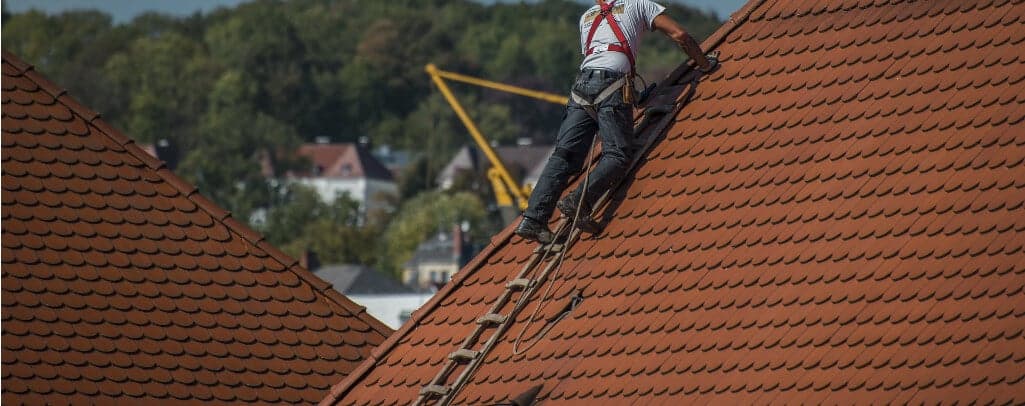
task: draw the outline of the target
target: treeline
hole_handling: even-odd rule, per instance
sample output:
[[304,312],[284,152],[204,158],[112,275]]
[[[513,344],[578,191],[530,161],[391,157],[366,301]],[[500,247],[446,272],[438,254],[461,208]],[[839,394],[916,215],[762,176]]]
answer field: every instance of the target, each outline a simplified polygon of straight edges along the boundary
[[[422,68],[430,61],[445,69],[552,92],[564,94],[580,60],[577,20],[587,3],[557,0],[528,4],[485,5],[467,0],[399,0],[379,1],[331,0],[261,1],[185,17],[144,14],[125,24],[113,24],[109,15],[91,10],[48,15],[37,12],[3,13],[2,47],[27,61],[141,143],[167,142],[174,153],[177,173],[196,184],[200,191],[244,219],[259,208],[273,207],[276,216],[291,205],[310,211],[308,195],[270,185],[261,173],[260,159],[269,159],[279,174],[300,164],[290,154],[299,143],[326,136],[339,143],[366,137],[374,144],[413,152],[414,162],[400,180],[403,202],[432,187],[432,177],[468,138],[453,114],[432,88]],[[371,237],[391,227],[392,219],[410,218],[400,213],[357,227],[348,215],[351,204],[318,207],[332,223],[311,225],[319,219],[296,215],[298,224],[273,224],[262,227],[270,240],[293,249],[334,226],[340,231],[338,245],[351,245],[338,256],[320,254],[324,260],[375,264],[393,269],[405,253],[392,251],[385,245],[410,246]],[[457,85],[455,90],[487,136],[503,144],[524,136],[550,143],[563,109],[518,97]],[[666,39],[648,38],[640,57],[643,75],[650,80],[660,78],[683,60],[681,52]],[[714,16],[672,4],[668,11],[699,38],[707,35],[720,24]]]

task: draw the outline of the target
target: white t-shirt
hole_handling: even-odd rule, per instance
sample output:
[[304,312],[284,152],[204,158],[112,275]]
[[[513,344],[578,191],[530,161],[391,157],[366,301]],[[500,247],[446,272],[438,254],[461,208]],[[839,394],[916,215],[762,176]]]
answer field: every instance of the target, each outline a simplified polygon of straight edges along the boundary
[[[585,56],[580,68],[603,68],[615,70],[621,72],[628,72],[630,68],[629,60],[623,52],[605,52],[606,45],[619,42],[605,17],[601,19],[591,44],[587,44],[587,36],[600,10],[599,6],[595,4],[582,15],[579,24],[581,32],[581,44],[582,52]],[[666,8],[649,0],[616,0],[613,9],[613,15],[627,40],[631,49],[636,57],[641,36],[644,32],[653,30],[653,20]],[[595,52],[590,55],[586,55],[588,47],[596,47]],[[607,4],[613,0],[606,0]]]

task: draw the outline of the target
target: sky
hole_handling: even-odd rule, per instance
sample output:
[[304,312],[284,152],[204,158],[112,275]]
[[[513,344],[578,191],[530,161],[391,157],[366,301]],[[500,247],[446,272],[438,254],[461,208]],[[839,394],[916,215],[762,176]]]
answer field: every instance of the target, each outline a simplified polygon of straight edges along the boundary
[[[61,12],[65,10],[89,8],[102,10],[112,15],[115,22],[126,22],[138,14],[149,11],[155,11],[177,15],[187,15],[197,11],[208,12],[221,6],[233,6],[246,0],[3,0],[4,5],[9,12],[21,12],[33,8],[51,13]],[[722,19],[728,18],[730,14],[740,8],[747,0],[672,0],[694,6],[704,10],[712,10]],[[509,0],[477,0],[486,3]],[[656,0],[656,2],[665,2],[668,0]]]

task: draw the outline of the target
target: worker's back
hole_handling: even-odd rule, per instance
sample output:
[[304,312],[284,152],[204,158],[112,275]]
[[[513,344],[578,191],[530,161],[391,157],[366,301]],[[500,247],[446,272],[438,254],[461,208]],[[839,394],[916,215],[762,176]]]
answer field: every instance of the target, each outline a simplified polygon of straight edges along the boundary
[[[596,4],[587,10],[581,17],[579,23],[581,34],[581,50],[585,57],[580,68],[601,68],[610,69],[625,73],[630,70],[630,60],[623,52],[605,52],[606,47],[610,44],[616,44],[620,42],[611,27],[605,19],[601,19],[590,44],[587,43],[587,37],[601,10],[600,6]],[[653,29],[652,23],[655,17],[663,12],[666,8],[649,0],[616,0],[612,8],[612,14],[636,57],[640,40],[644,33]],[[593,53],[588,54],[588,48],[594,49]]]

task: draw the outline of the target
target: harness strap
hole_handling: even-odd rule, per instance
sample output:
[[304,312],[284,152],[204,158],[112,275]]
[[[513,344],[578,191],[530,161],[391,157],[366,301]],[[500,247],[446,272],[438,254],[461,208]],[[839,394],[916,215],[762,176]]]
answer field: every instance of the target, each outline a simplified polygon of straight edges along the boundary
[[575,102],[586,108],[596,106],[612,95],[627,83],[627,78],[623,76],[604,89],[592,100],[588,100],[575,92],[571,92],[571,99]]
[[607,21],[615,36],[620,44],[610,44],[604,47],[604,51],[609,51],[625,53],[630,63],[631,74],[635,71],[635,62],[633,53],[628,41],[621,28],[614,18],[612,11],[615,5],[616,0],[606,3],[598,0],[600,8],[599,14],[596,17],[590,28],[586,42],[588,47],[586,55],[590,55],[598,51],[603,51],[600,47],[592,47],[593,38],[599,25],[603,19]]

